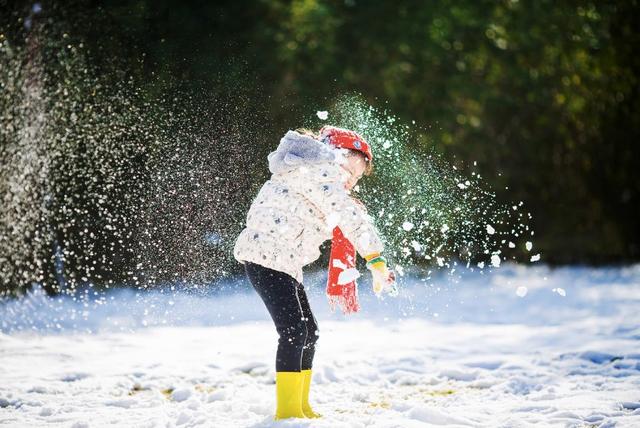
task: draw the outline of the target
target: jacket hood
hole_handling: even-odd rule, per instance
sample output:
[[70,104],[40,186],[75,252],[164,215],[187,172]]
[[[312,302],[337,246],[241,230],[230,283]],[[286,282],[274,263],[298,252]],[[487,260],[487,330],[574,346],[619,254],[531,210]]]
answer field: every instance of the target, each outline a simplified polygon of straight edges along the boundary
[[269,169],[272,174],[284,172],[292,170],[304,165],[314,164],[337,161],[337,153],[332,147],[317,140],[309,136],[290,130],[284,136],[281,140],[276,150],[272,152],[268,155]]

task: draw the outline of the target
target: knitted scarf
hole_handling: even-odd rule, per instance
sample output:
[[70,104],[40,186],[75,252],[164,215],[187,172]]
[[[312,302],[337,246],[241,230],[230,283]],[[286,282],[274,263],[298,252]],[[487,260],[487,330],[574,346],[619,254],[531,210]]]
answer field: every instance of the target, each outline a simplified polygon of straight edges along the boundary
[[333,230],[332,242],[330,255],[328,279],[326,292],[332,312],[336,305],[340,305],[344,314],[348,314],[359,310],[359,306],[357,298],[357,287],[356,280],[360,273],[355,269],[356,255],[356,251],[353,245],[342,233],[339,227],[336,226]]

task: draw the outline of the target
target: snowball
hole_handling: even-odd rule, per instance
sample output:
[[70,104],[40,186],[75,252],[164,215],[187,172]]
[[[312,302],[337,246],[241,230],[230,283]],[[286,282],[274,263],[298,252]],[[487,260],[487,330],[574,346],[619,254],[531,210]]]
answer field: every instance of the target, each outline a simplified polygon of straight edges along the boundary
[[458,183],[457,186],[461,189],[465,189],[467,186],[463,183]]
[[486,225],[486,227],[487,233],[491,235],[495,233],[495,229],[490,225]]
[[527,241],[525,245],[525,246],[527,250],[527,251],[531,251],[532,247],[532,243],[529,241]]
[[184,389],[180,389],[174,390],[171,394],[171,398],[175,401],[179,402],[187,400],[192,394],[191,390],[187,388],[182,388]]
[[443,224],[441,228],[441,232],[444,233],[446,233],[449,229],[448,225],[447,224]]
[[485,263],[484,262],[481,262],[477,263],[477,266],[481,269],[483,269],[485,265]]
[[319,119],[323,120],[327,120],[328,116],[328,112],[326,111],[317,111],[317,113],[316,114]]
[[510,241],[508,244],[509,248],[514,248],[517,246],[512,242]]
[[495,267],[499,267],[501,262],[500,256],[496,254],[495,254],[491,256],[491,264]]
[[413,223],[406,221],[404,223],[403,221],[402,228],[406,231],[411,231],[409,230],[413,229],[414,225]]
[[517,296],[522,297],[523,297],[527,294],[528,290],[527,287],[523,286],[519,286],[516,291]]
[[540,260],[540,254],[535,254],[537,255],[533,255],[530,260],[532,262],[536,262]]

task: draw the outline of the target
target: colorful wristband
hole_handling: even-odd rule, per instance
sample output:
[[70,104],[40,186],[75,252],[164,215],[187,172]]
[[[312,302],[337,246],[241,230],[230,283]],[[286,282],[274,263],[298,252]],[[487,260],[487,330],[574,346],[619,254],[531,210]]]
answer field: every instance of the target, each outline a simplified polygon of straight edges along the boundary
[[378,256],[368,261],[366,265],[369,266],[373,265],[374,264],[382,262],[382,263],[386,264],[386,260],[384,257],[380,256]]
[[375,252],[377,253],[372,253],[364,256],[364,258],[368,261],[372,259],[381,255],[379,252]]

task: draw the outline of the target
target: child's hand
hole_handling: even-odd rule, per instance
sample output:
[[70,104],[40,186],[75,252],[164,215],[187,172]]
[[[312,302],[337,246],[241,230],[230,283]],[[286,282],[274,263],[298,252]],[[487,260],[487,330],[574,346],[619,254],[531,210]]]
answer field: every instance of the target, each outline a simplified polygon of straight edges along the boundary
[[394,285],[395,281],[395,273],[391,270],[388,267],[385,259],[378,255],[371,255],[371,257],[366,257],[368,261],[366,266],[371,270],[373,278],[373,290],[375,294],[379,296],[383,292],[392,293],[395,289]]

